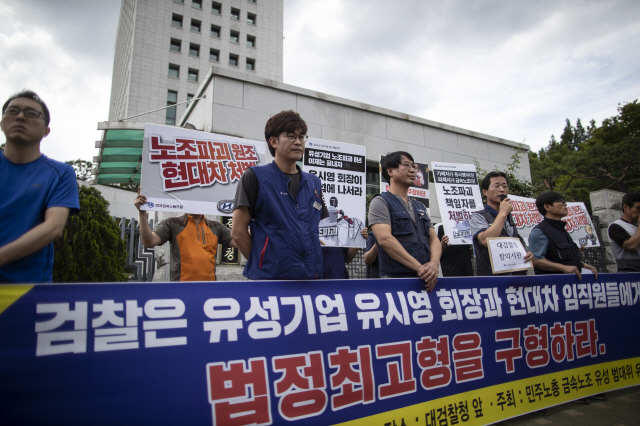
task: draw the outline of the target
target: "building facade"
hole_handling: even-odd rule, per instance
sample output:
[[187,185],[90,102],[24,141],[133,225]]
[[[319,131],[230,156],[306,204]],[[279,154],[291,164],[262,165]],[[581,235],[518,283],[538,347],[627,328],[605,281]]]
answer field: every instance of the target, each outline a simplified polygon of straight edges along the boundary
[[[116,43],[109,115],[109,121],[116,121],[189,100],[193,97],[200,83],[212,66],[231,69],[245,74],[281,82],[283,77],[283,0],[122,0]],[[162,124],[176,124],[176,120],[185,112],[186,103],[140,116],[135,121]]]

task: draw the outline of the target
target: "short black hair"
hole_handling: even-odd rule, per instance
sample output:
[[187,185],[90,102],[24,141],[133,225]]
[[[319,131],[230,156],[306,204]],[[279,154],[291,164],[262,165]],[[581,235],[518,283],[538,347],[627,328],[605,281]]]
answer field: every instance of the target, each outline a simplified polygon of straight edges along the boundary
[[508,185],[508,178],[506,174],[506,173],[498,171],[490,171],[484,178],[482,182],[481,188],[485,190],[488,190],[491,182],[491,178],[496,177],[502,177],[506,180]]
[[34,92],[26,89],[22,91],[11,96],[4,104],[2,110],[3,116],[11,101],[12,101],[18,98],[27,98],[32,100],[40,104],[43,109],[44,119],[47,126],[49,125],[50,121],[50,115],[49,110],[45,102]]
[[563,195],[557,192],[553,191],[549,191],[541,194],[536,198],[536,206],[541,215],[545,216],[546,212],[545,205],[547,204],[551,205],[558,201],[565,201]]
[[300,130],[302,134],[306,135],[308,128],[305,122],[301,117],[299,113],[290,110],[288,111],[283,111],[271,117],[267,122],[265,128],[265,138],[270,152],[273,157],[275,157],[275,149],[270,145],[269,140],[272,136],[278,138],[280,134],[284,132],[289,133],[295,133],[295,131]]
[[624,206],[626,205],[632,208],[636,202],[640,202],[640,192],[633,192],[625,194],[622,198],[621,207],[621,208],[624,213]]
[[403,151],[396,151],[394,152],[388,153],[382,158],[381,163],[382,174],[387,183],[390,183],[390,177],[388,173],[388,168],[398,168],[402,162],[402,156],[407,157],[411,162],[415,162],[411,154],[407,152]]

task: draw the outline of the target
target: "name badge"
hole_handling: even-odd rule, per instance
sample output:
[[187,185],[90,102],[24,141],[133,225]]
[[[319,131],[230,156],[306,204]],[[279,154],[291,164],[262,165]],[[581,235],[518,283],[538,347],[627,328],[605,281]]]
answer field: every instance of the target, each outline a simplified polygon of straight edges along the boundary
[[321,210],[322,208],[322,204],[321,204],[316,201],[315,203],[314,201],[313,207],[317,209],[317,210]]

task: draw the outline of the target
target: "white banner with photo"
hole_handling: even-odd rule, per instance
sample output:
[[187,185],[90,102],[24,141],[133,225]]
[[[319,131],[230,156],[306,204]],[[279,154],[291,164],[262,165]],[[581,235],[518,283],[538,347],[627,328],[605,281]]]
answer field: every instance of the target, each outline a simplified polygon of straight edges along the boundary
[[331,246],[364,248],[366,241],[359,233],[365,228],[366,210],[366,146],[309,138],[306,144],[303,165],[303,170],[319,177],[322,182],[322,193],[330,216],[320,221],[320,239],[325,244]]
[[141,207],[142,210],[179,212],[186,213],[220,215],[230,215],[233,210],[236,187],[245,170],[252,166],[265,164],[265,143],[257,141],[198,131],[178,127],[147,124],[145,128],[143,147],[141,177],[141,193],[147,197],[148,204]]
[[483,209],[483,206],[476,168],[473,164],[467,164],[431,162],[437,196],[445,235],[449,236],[449,242],[453,245],[467,245],[472,244],[472,238],[469,221],[471,216],[475,211]]
[[[600,247],[600,243],[591,219],[584,203],[580,202],[568,202],[567,205],[569,215],[561,219],[567,223],[565,228],[572,238],[579,246],[588,247]],[[513,195],[509,195],[509,198],[512,202],[512,216],[520,234],[528,243],[528,238],[531,231],[535,226],[543,220],[543,216],[539,212],[536,206],[535,199]]]

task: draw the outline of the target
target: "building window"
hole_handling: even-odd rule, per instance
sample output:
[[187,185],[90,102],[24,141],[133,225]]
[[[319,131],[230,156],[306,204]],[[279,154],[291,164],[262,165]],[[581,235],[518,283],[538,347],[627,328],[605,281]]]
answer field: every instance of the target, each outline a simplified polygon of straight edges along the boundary
[[184,0],[174,0],[175,3],[182,4],[184,3]]
[[235,31],[231,30],[233,31],[230,31],[230,41],[234,43],[239,43],[239,32]]
[[209,57],[210,61],[220,62],[219,61],[219,57],[220,53],[219,51],[214,49],[210,49],[210,53]]
[[235,20],[239,20],[240,18],[240,10],[235,8],[231,8],[231,19]]
[[170,51],[180,53],[181,49],[181,41],[176,39],[171,39],[170,44]]
[[199,57],[199,52],[200,46],[196,44],[190,43],[189,50],[189,54],[190,56]]
[[249,3],[253,3],[255,4],[258,2],[255,0],[248,0]]
[[192,0],[192,7],[198,9],[202,9],[202,0]]
[[189,68],[188,71],[188,81],[197,82],[198,80],[198,70],[193,69]]
[[253,36],[247,35],[247,39],[246,43],[247,47],[249,47],[254,48],[256,45],[256,38]]
[[171,125],[175,125],[176,113],[176,107],[174,106],[177,102],[177,92],[169,90],[167,97],[167,104],[170,108],[166,108],[166,117],[165,124]]
[[211,25],[211,37],[221,38],[220,37],[221,28],[219,26]]
[[216,2],[212,2],[212,13],[220,15],[221,13],[222,6],[221,4]]
[[229,57],[229,65],[232,66],[237,67],[238,65],[238,59],[239,59],[238,55],[230,54]]
[[247,20],[248,24],[252,25],[256,25],[256,15],[252,13],[248,13],[247,16]]
[[246,61],[246,69],[248,70],[255,71],[255,60],[253,59],[247,58]]
[[173,14],[172,17],[172,22],[171,24],[172,26],[182,28],[183,17],[182,16],[177,14]]
[[179,65],[169,64],[168,72],[168,76],[171,77],[175,78],[179,78]]
[[191,22],[191,28],[190,26],[191,31],[198,32],[198,33],[201,32],[201,22],[197,20],[192,19]]
[[187,107],[188,107],[190,103],[189,101],[191,101],[194,97],[194,95],[192,94],[187,94],[187,105],[186,103]]

